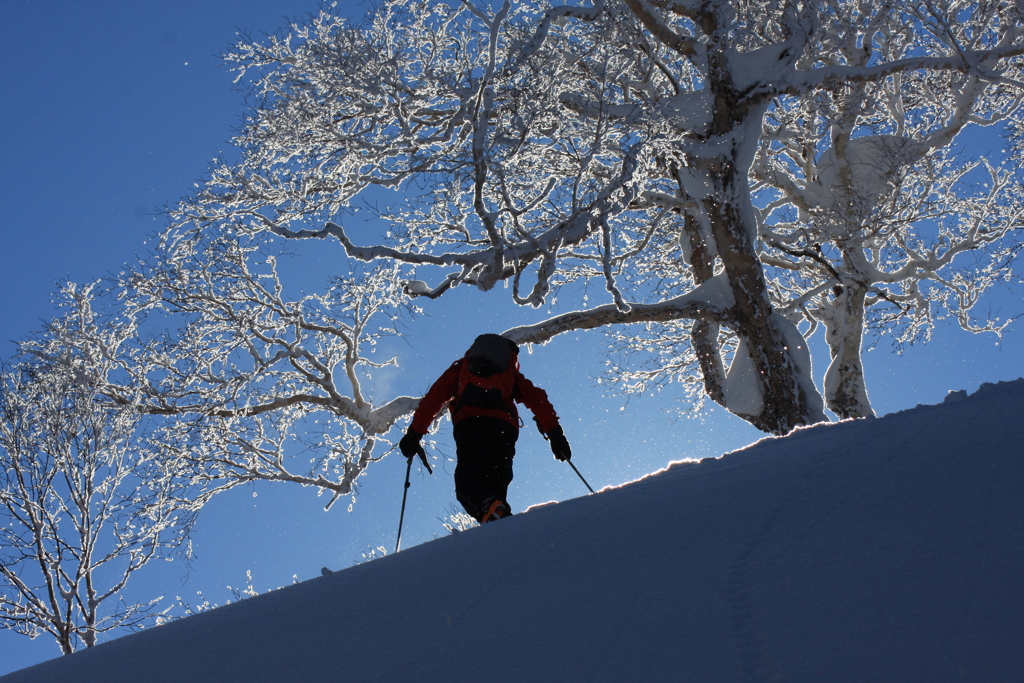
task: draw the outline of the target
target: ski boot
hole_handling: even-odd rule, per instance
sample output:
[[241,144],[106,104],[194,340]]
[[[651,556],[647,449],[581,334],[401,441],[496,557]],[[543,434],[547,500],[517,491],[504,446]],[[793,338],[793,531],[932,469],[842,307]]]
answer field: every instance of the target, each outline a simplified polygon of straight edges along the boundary
[[513,515],[511,510],[505,502],[497,499],[493,499],[484,502],[484,513],[481,515],[480,522],[482,524]]

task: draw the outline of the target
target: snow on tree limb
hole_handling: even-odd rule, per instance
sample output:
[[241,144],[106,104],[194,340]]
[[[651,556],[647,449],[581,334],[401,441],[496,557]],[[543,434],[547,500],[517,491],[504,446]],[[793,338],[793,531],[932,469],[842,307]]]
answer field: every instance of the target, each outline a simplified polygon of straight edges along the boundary
[[[856,310],[889,310],[886,325],[939,300],[937,293],[886,280],[878,274],[923,272],[953,299],[969,304],[976,289],[938,273],[984,241],[957,237],[955,249],[899,246],[910,260],[894,268],[889,256],[900,237],[867,221],[867,206],[907,218],[890,200],[904,178],[927,184],[913,164],[943,151],[965,127],[1014,119],[1021,100],[1019,12],[1007,4],[897,2],[883,6],[838,2],[829,5],[627,0],[574,5],[447,3],[391,0],[361,27],[322,12],[285,39],[242,43],[229,58],[248,78],[257,107],[239,138],[244,153],[238,163],[219,165],[197,195],[173,212],[176,230],[231,229],[243,235],[338,241],[351,259],[402,268],[397,295],[426,301],[464,284],[487,290],[504,280],[515,303],[539,308],[570,285],[601,284],[606,298],[516,333],[547,340],[559,330],[604,327],[620,343],[656,353],[667,372],[700,372],[705,393],[766,431],[780,432],[824,418],[790,327],[801,320],[810,332],[824,325],[854,384],[861,323]],[[737,368],[735,352],[749,355],[762,401],[757,413],[730,388],[726,366]],[[698,304],[700,290],[711,280],[728,283],[732,303],[722,310]],[[290,409],[289,397],[321,394],[291,390],[240,405],[240,410]],[[350,408],[321,382],[324,398],[343,419],[368,420],[353,394]],[[987,209],[978,234],[995,235],[991,222],[1014,212],[998,200]],[[325,375],[311,358],[295,356],[305,383]],[[364,196],[376,220],[365,227],[351,217]],[[850,414],[868,411],[865,391],[853,390]],[[954,212],[971,212],[965,196]]]
[[795,72],[787,86],[778,88],[777,92],[797,96],[818,88],[833,88],[839,85],[864,81],[876,82],[899,73],[914,71],[946,72],[953,71],[976,75],[981,79],[1018,88],[1024,87],[1024,82],[987,72],[981,65],[1024,55],[1024,45],[1012,45],[1001,48],[941,57],[910,57],[872,66],[855,67],[849,66],[834,66],[817,68],[807,72]]
[[[869,49],[862,49],[852,35],[831,52],[805,58],[796,77],[844,74],[846,86],[825,93],[809,90],[796,99],[779,98],[768,114],[762,148],[752,170],[768,201],[762,212],[762,236],[769,249],[761,255],[765,263],[780,269],[773,286],[781,309],[809,321],[812,332],[823,322],[833,359],[824,384],[830,407],[843,418],[872,415],[859,354],[864,332],[903,329],[896,337],[902,342],[925,336],[945,308],[967,329],[998,331],[1001,325],[967,322],[977,297],[1007,273],[1013,231],[1019,229],[1019,179],[1004,169],[997,180],[988,161],[980,165],[957,155],[958,135],[969,127],[991,125],[1018,117],[1024,89],[1018,86],[1020,67],[1013,59],[995,59],[1021,52],[1019,24],[1008,6],[980,5],[959,7],[946,3],[930,8],[927,18],[908,9],[910,20],[881,32],[869,27],[885,26],[879,17],[856,17],[874,37]],[[936,21],[944,7],[949,12],[970,11],[975,21]],[[978,170],[988,167],[988,190],[978,191]],[[996,278],[980,263],[1003,263]],[[984,240],[975,240],[974,224],[986,224]],[[973,251],[979,268],[959,257]],[[938,274],[946,268],[959,274],[949,279]]]
[[570,331],[592,329],[612,324],[627,324],[689,319],[720,322],[728,319],[728,310],[732,304],[731,293],[725,275],[720,275],[702,284],[689,293],[671,300],[650,304],[631,303],[625,310],[613,304],[601,306],[583,311],[577,311],[559,315],[537,324],[512,328],[501,334],[506,337],[521,344],[536,343],[543,344],[558,335]]
[[[374,449],[390,445],[384,436],[418,404],[411,396],[377,402],[362,388],[372,373],[394,365],[394,358],[377,359],[372,355],[379,341],[398,332],[393,328],[399,311],[408,309],[398,284],[399,270],[392,266],[356,270],[352,276],[334,279],[324,293],[289,299],[279,273],[278,256],[268,255],[260,240],[212,227],[198,234],[167,233],[158,252],[123,279],[125,301],[138,313],[179,325],[174,335],[134,342],[130,381],[105,385],[103,394],[122,404],[127,392],[143,390],[142,412],[166,418],[160,425],[170,450],[215,492],[254,480],[286,481],[346,495],[353,492],[356,480],[378,456]],[[305,464],[290,454],[297,440],[315,457]],[[324,425],[320,434],[313,434],[320,423]]]

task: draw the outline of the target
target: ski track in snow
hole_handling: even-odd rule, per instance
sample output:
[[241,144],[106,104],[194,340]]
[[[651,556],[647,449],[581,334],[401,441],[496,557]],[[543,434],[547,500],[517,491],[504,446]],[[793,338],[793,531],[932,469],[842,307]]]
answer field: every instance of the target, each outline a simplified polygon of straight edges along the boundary
[[[729,610],[730,629],[744,681],[748,683],[779,682],[788,680],[771,661],[771,649],[767,647],[759,612],[756,578],[759,571],[774,565],[803,541],[818,527],[827,526],[833,513],[850,505],[871,482],[886,475],[887,468],[895,460],[897,453],[902,452],[931,426],[926,425],[877,460],[877,467],[866,470],[866,476],[859,482],[848,480],[841,496],[830,499],[827,508],[817,507],[819,514],[812,517],[806,515],[808,508],[812,509],[811,494],[817,489],[815,480],[824,462],[837,458],[849,458],[855,455],[849,447],[824,443],[805,457],[794,477],[794,481],[780,496],[772,509],[753,529],[729,569],[723,599]],[[780,527],[787,527],[784,532],[778,532]],[[828,441],[819,437],[815,441]]]
[[772,670],[760,631],[753,594],[755,588],[753,575],[756,570],[753,560],[762,548],[768,546],[777,520],[789,510],[813,477],[814,470],[809,468],[795,485],[784,495],[775,508],[756,528],[733,563],[728,573],[724,600],[728,606],[732,633],[745,681],[771,680]]

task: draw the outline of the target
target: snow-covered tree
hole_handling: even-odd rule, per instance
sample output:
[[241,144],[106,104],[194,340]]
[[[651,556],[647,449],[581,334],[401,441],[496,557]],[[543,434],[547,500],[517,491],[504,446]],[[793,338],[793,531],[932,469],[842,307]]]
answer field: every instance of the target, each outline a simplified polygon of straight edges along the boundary
[[334,493],[331,501],[354,492],[357,478],[379,454],[373,453],[398,419],[415,408],[414,398],[400,397],[378,405],[362,386],[376,371],[395,362],[375,356],[377,343],[384,336],[396,334],[398,313],[412,313],[392,264],[375,269],[358,267],[334,279],[324,293],[287,299],[275,256],[257,239],[240,236],[236,231],[209,228],[198,237],[188,236],[160,245],[154,258],[124,279],[124,300],[134,316],[174,320],[180,328],[172,335],[136,339],[129,366],[131,375],[109,383],[102,390],[115,403],[126,403],[132,391],[145,397],[145,413],[162,417],[158,429],[165,451],[173,454],[208,495],[252,481],[288,481]]
[[[936,318],[953,316],[965,330],[1001,332],[1007,321],[978,320],[971,310],[991,285],[1009,278],[1024,216],[1018,158],[987,160],[970,154],[963,129],[997,125],[1019,116],[1024,89],[997,68],[897,71],[883,79],[852,80],[825,90],[777,98],[767,115],[761,149],[751,175],[768,201],[761,215],[762,261],[773,269],[777,305],[796,318],[823,325],[832,358],[825,385],[826,404],[841,418],[871,415],[861,357],[863,332],[893,332],[900,344],[929,335]],[[876,64],[939,55],[951,49],[975,54],[1013,36],[1014,8],[1006,4],[982,3],[943,15],[941,6],[908,6],[898,23],[871,6],[851,4],[842,8],[846,22],[859,28],[836,37],[827,52],[804,56],[797,66],[812,71],[816,66],[868,68]]]
[[[160,617],[155,600],[137,602],[124,598],[126,585],[151,559],[177,551],[188,552],[185,543],[200,500],[188,478],[179,476],[172,461],[144,438],[138,401],[113,406],[101,396],[103,387],[119,372],[119,346],[136,333],[130,322],[100,319],[91,308],[91,289],[68,286],[64,290],[64,314],[51,323],[46,331],[22,343],[19,356],[0,373],[0,625],[31,637],[44,633],[53,637],[65,655],[83,646],[93,646],[105,631],[143,626]],[[60,340],[75,339],[73,347]]]
[[[1021,243],[1019,233],[1024,224],[1021,183],[1015,170],[995,168],[981,160],[967,163],[942,151],[918,161],[881,197],[858,199],[844,211],[830,214],[837,220],[806,224],[796,219],[764,226],[765,264],[776,267],[773,290],[780,309],[810,321],[809,333],[822,324],[832,360],[824,382],[827,406],[842,419],[872,415],[861,355],[864,334],[890,334],[899,346],[929,337],[937,320],[952,317],[967,331],[1001,333],[1011,318],[979,317],[973,311],[986,291],[994,285],[1014,280],[1014,262]],[[865,136],[863,145],[875,144]]]
[[[795,322],[809,321],[806,337],[823,325],[832,360],[825,381],[826,405],[842,418],[871,415],[861,357],[863,333],[892,334],[898,346],[928,337],[937,319],[953,316],[965,330],[1001,332],[1008,319],[980,319],[973,310],[989,286],[1013,279],[1013,260],[1020,247],[1021,212],[1019,158],[979,159],[961,132],[1020,120],[1021,86],[1002,75],[991,78],[970,72],[917,69],[880,78],[852,78],[837,86],[775,97],[766,114],[760,149],[750,173],[760,226],[761,252],[777,309]],[[935,42],[978,49],[1001,27],[1013,26],[1013,8],[993,4],[971,7],[970,22],[943,22],[940,7],[879,7],[846,3],[832,8],[853,30],[834,34],[825,49],[803,54],[796,68],[811,71],[820,66],[863,68],[942,52]],[[632,392],[678,379],[691,384],[698,363],[693,332],[676,323],[651,329],[615,332],[616,347],[628,358],[607,372]]]
[[[656,346],[662,322],[686,333],[675,356],[680,367],[699,368],[703,392],[761,429],[777,433],[824,418],[822,402],[811,378],[810,356],[796,323],[797,302],[769,285],[764,258],[820,261],[797,253],[803,245],[785,226],[767,228],[752,200],[752,164],[786,145],[784,125],[765,126],[765,114],[824,100],[842,100],[846,91],[896,89],[900,97],[870,97],[907,108],[917,98],[940,104],[973,94],[1014,112],[1024,37],[1017,4],[950,2],[750,2],[651,0],[606,0],[555,7],[545,3],[453,4],[397,0],[384,3],[363,27],[323,12],[264,42],[243,42],[228,58],[251,85],[254,107],[239,138],[240,161],[217,163],[200,191],[173,211],[175,232],[232,231],[242,239],[262,233],[293,239],[337,239],[353,258],[401,266],[408,296],[437,297],[457,285],[486,289],[506,280],[516,304],[539,307],[574,283],[601,282],[608,302],[585,303],[582,309],[507,331],[518,342],[544,342],[565,331],[644,324]],[[839,182],[829,184],[826,206],[852,182],[843,167],[866,127],[855,107],[814,110],[852,120],[810,120],[818,177],[831,145]],[[382,229],[352,227],[349,216],[362,200],[381,208]],[[941,123],[918,123],[914,116],[943,114],[927,109],[902,115],[914,125],[885,135],[933,134]],[[773,186],[781,198],[766,216],[799,210],[798,196]],[[838,286],[819,281],[795,298],[806,301],[824,291]],[[862,60],[839,55],[855,47],[867,55]],[[896,50],[899,36],[912,36],[912,45]]]

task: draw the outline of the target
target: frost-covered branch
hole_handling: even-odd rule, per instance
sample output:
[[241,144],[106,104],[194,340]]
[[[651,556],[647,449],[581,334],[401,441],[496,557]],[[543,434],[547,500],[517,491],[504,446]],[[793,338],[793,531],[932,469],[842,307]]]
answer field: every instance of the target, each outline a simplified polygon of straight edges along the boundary
[[689,293],[666,301],[648,304],[630,304],[624,308],[611,304],[559,315],[537,324],[513,328],[504,332],[503,336],[522,344],[544,343],[565,332],[603,327],[613,324],[617,325],[684,320],[699,320],[719,322],[729,319],[729,310],[733,304],[727,280],[722,275],[701,285]]
[[[352,493],[355,480],[373,458],[374,448],[401,418],[415,409],[416,400],[407,396],[376,401],[364,388],[375,372],[394,366],[394,358],[376,358],[377,343],[397,333],[398,315],[411,309],[403,300],[400,268],[389,264],[375,269],[356,269],[348,276],[334,279],[324,293],[289,299],[279,271],[280,256],[268,254],[262,240],[211,227],[197,234],[170,229],[155,254],[124,280],[125,300],[136,314],[163,320],[175,331],[141,343],[133,352],[127,380],[109,384],[102,391],[116,404],[123,404],[129,391],[142,391],[141,411],[166,418],[160,425],[161,433],[180,459],[194,469],[196,477],[219,490],[253,480],[287,481],[343,494]],[[290,455],[300,445],[314,456],[305,464]],[[323,424],[322,433],[311,436],[313,424]]]
[[[779,306],[792,318],[824,325],[832,359],[825,386],[829,406],[842,417],[872,415],[860,357],[863,332],[894,333],[899,344],[927,337],[935,321],[951,315],[967,330],[999,332],[1007,321],[977,323],[970,312],[986,289],[1010,277],[1020,226],[1020,175],[1012,167],[1020,164],[1004,157],[999,171],[987,161],[974,162],[963,152],[962,131],[1019,117],[1023,90],[991,76],[999,72],[1017,78],[1021,67],[1003,57],[1022,43],[1018,23],[1002,10],[986,5],[958,8],[937,3],[924,19],[884,23],[872,14],[850,17],[874,36],[870,51],[848,45],[828,55],[812,55],[806,60],[827,71],[848,74],[843,86],[824,93],[811,91],[799,99],[779,98],[766,117],[765,135],[752,171],[763,198],[761,235],[767,248],[761,259],[777,271],[772,291]],[[974,13],[977,23],[943,20],[962,10]],[[984,77],[976,66],[985,61]]]
[[132,319],[104,319],[92,309],[92,287],[77,288],[68,284],[63,291],[64,314],[53,321],[45,331],[22,342],[19,356],[9,365],[0,367],[0,624],[32,638],[44,632],[54,638],[63,654],[94,644],[108,631],[139,628],[158,619],[157,600],[130,603],[121,599],[124,588],[151,559],[182,550],[204,494],[170,464],[159,444],[149,442],[143,415],[136,400],[116,407],[102,401],[103,385],[124,371],[118,361],[119,349],[136,332]]
[[[1019,8],[1007,3],[762,3],[607,0],[577,4],[387,1],[360,27],[323,12],[279,38],[240,44],[228,57],[257,103],[238,139],[240,161],[218,164],[196,194],[172,211],[176,230],[230,230],[244,236],[329,239],[342,245],[348,258],[403,267],[401,294],[428,302],[466,284],[486,291],[504,280],[515,303],[539,308],[574,288],[600,284],[604,297],[580,302],[573,322],[537,321],[539,338],[574,327],[607,329],[625,350],[633,328],[636,356],[649,352],[665,361],[668,373],[698,369],[706,394],[766,431],[779,432],[824,418],[808,362],[793,337],[798,321],[819,325],[814,312],[822,298],[863,291],[863,303],[904,316],[929,297],[850,270],[841,260],[863,267],[887,234],[855,217],[857,205],[885,207],[888,189],[911,165],[947,147],[965,127],[1013,121],[1021,100]],[[661,323],[643,319],[645,310],[689,295],[713,279],[727,284],[732,303],[726,310],[676,310]],[[247,400],[242,410],[290,410],[289,396],[319,395],[321,406],[332,401],[328,384],[314,392],[268,393],[261,401]],[[325,376],[311,359],[294,359],[305,383]],[[354,394],[354,411],[339,400],[332,409],[351,421],[360,415]],[[836,227],[855,224],[861,232],[848,239]],[[736,391],[744,374],[750,391]]]

